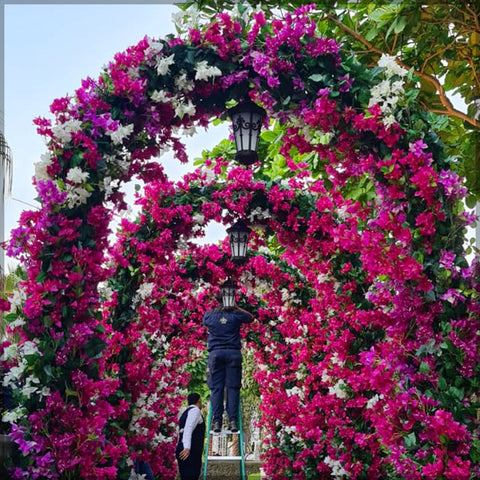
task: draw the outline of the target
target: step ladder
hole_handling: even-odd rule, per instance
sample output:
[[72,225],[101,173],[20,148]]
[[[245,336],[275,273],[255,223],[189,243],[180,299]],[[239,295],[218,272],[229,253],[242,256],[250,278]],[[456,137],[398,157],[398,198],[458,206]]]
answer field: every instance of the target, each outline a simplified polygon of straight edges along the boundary
[[[203,480],[208,480],[207,474],[208,470],[208,462],[235,461],[239,461],[239,480],[246,480],[245,465],[245,452],[243,438],[243,424],[241,403],[239,403],[238,426],[238,432],[231,432],[230,430],[226,429],[216,433],[211,429],[212,419],[212,408],[210,403],[207,423],[205,448],[203,470]],[[222,439],[225,443],[230,435],[231,438],[238,436],[238,443],[239,455],[209,455],[210,443],[213,442],[213,438]]]

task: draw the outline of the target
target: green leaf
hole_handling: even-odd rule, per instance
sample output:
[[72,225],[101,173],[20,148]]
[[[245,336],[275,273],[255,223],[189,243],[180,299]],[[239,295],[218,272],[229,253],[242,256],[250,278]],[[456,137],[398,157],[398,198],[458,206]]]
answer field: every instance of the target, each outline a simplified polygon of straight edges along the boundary
[[94,359],[96,358],[100,358],[102,357],[102,353],[106,346],[106,343],[101,339],[97,337],[93,337],[87,342],[85,346],[85,350],[89,357]]
[[308,79],[313,81],[314,82],[324,82],[327,80],[327,76],[324,74],[312,74],[312,75],[308,77]]
[[269,130],[266,130],[261,133],[261,138],[267,142],[271,143],[277,140],[278,134],[273,131]]
[[453,397],[454,397],[459,400],[463,400],[464,398],[464,390],[453,386],[452,386],[448,389],[448,393]]
[[374,26],[365,34],[365,38],[367,41],[371,41],[378,36],[378,31],[379,31],[376,26]]
[[400,16],[399,18],[398,16],[394,23],[394,33],[397,34],[401,33],[404,29],[407,24],[408,20],[407,17],[403,16]]
[[439,377],[438,382],[438,388],[441,390],[445,390],[449,387],[448,386],[446,379],[443,377]]
[[475,208],[475,207],[477,203],[477,198],[473,195],[468,195],[466,198],[466,203],[467,207],[471,209]]
[[98,324],[95,330],[96,332],[101,333],[105,333],[105,328],[103,324]]
[[49,379],[52,379],[53,377],[53,373],[51,365],[48,364],[43,366],[43,370]]
[[47,273],[43,271],[37,275],[36,280],[37,283],[44,283],[47,278]]
[[417,441],[416,436],[414,432],[412,432],[410,433],[404,437],[404,442],[405,446],[407,449],[411,449],[415,447],[417,443]]
[[427,373],[430,371],[429,365],[427,363],[423,362],[421,362],[419,366],[419,372],[422,373],[426,374]]
[[13,312],[4,315],[4,320],[9,323],[14,321],[19,317],[17,313]]

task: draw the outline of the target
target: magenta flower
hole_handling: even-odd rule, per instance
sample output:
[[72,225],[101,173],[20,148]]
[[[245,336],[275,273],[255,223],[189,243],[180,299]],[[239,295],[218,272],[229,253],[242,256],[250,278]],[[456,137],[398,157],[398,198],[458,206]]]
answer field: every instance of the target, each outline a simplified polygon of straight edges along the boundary
[[[478,472],[470,450],[479,425],[473,415],[480,358],[475,338],[480,327],[477,265],[466,263],[462,230],[473,217],[458,207],[466,192],[461,179],[449,170],[438,171],[441,145],[425,132],[414,132],[402,112],[386,127],[380,105],[364,106],[374,80],[362,69],[362,88],[354,88],[358,66],[342,54],[336,40],[319,37],[310,5],[269,22],[260,11],[250,20],[220,13],[213,21],[178,38],[158,41],[146,38],[115,57],[98,80],[85,79],[74,96],[57,99],[51,106],[52,119],[35,119],[38,131],[47,141],[47,152],[37,167],[35,182],[41,209],[23,214],[6,250],[24,264],[19,287],[10,300],[7,331],[18,341],[1,346],[8,379],[22,408],[8,413],[21,464],[12,469],[12,478],[127,478],[131,462],[137,457],[149,461],[157,477],[174,480],[176,424],[183,394],[189,383],[191,363],[203,358],[205,333],[200,320],[226,277],[239,278],[239,301],[250,306],[258,319],[243,336],[255,357],[254,380],[262,397],[259,424],[265,434],[263,466],[270,479],[364,478],[467,479]],[[189,161],[181,136],[221,115],[239,92],[265,108],[267,115],[260,143],[261,160],[249,168],[233,163],[233,145],[225,141],[199,159],[197,168],[177,183],[169,180],[158,157],[170,148],[178,162]],[[205,242],[208,225],[215,221],[226,227],[242,217],[251,227],[248,258],[242,266],[232,263],[228,238],[213,244]],[[121,185],[135,175],[146,185],[136,196],[136,219],[121,219],[114,236],[109,221],[128,209]]]

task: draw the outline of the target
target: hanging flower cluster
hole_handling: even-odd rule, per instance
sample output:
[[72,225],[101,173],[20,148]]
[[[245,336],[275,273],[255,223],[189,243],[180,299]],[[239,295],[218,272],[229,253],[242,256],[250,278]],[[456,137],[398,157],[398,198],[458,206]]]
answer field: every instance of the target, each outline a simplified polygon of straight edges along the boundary
[[[55,479],[128,479],[134,459],[148,460],[160,478],[175,478],[174,447],[177,415],[188,380],[187,368],[204,350],[203,314],[223,280],[238,268],[229,260],[229,244],[198,245],[209,221],[229,224],[243,217],[253,230],[248,261],[240,267],[242,302],[248,303],[258,318],[247,338],[259,365],[255,376],[263,398],[260,424],[267,434],[263,467],[271,479],[383,478],[467,480],[479,476],[478,407],[480,304],[477,266],[466,263],[463,231],[472,219],[461,210],[464,190],[423,114],[404,93],[409,76],[389,58],[381,58],[382,79],[342,53],[334,40],[319,36],[307,6],[267,25],[261,12],[218,15],[214,22],[199,25],[198,16],[182,37],[146,38],[115,58],[96,81],[87,78],[73,96],[59,99],[50,106],[54,119],[36,119],[39,133],[46,138],[48,150],[36,167],[35,183],[42,209],[23,213],[7,252],[22,261],[27,271],[6,317],[15,342],[3,344],[3,359],[17,406],[3,417],[12,424],[11,436],[20,448],[12,469],[12,478]],[[168,179],[156,158],[171,148],[180,162],[188,160],[180,137],[224,114],[227,104],[247,96],[264,106],[274,127],[260,139],[265,162],[246,170],[234,165],[228,152],[206,158],[203,165],[176,184]],[[120,185],[135,176],[146,183],[136,221],[122,220],[115,242],[109,242],[111,217],[127,209]]]

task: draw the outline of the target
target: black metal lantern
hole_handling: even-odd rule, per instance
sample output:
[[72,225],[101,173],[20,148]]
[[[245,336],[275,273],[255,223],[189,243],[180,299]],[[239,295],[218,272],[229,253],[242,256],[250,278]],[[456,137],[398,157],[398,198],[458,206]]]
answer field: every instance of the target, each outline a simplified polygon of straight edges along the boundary
[[251,230],[241,219],[227,229],[231,249],[232,261],[240,263],[246,259],[248,241]]
[[236,284],[229,277],[221,287],[221,291],[223,307],[227,309],[231,309],[235,307],[236,290],[237,288]]
[[250,165],[254,163],[258,160],[257,147],[262,124],[266,114],[265,110],[249,100],[240,103],[236,106],[228,110],[233,126],[233,130],[237,152],[235,156],[235,160],[242,165]]

